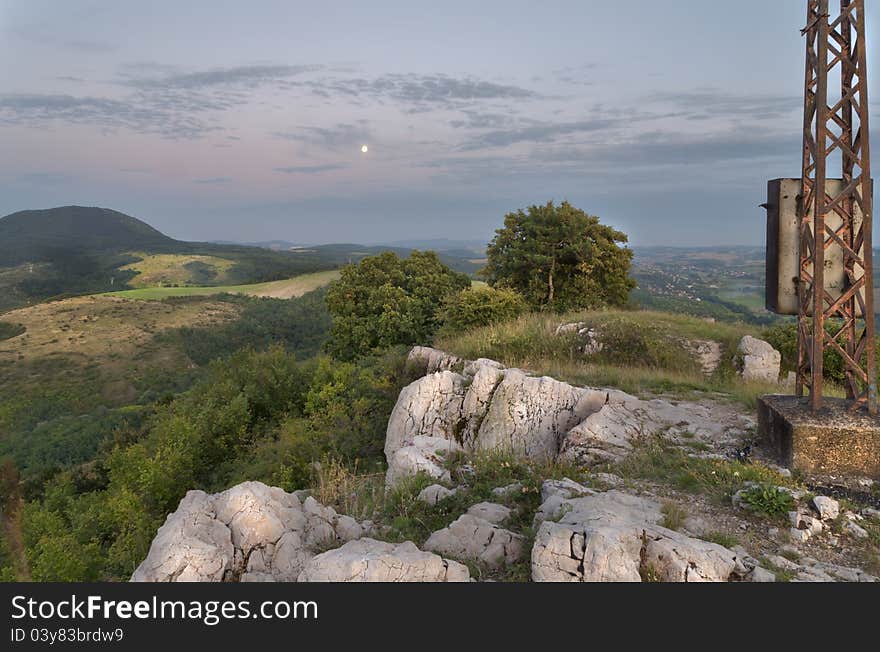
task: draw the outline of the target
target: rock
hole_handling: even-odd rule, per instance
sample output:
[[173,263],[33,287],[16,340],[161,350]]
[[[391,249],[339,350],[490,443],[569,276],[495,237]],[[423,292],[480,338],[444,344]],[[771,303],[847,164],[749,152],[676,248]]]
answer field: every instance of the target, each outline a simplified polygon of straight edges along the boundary
[[740,343],[737,352],[737,361],[742,379],[748,382],[754,381],[758,382],[777,383],[780,376],[781,354],[768,343],[750,336],[744,336]]
[[384,451],[390,465],[393,456],[399,449],[411,444],[417,437],[427,437],[450,440],[454,440],[462,420],[462,409],[466,392],[466,378],[448,370],[428,375],[414,382],[402,390],[390,416],[386,431],[386,437]]
[[451,482],[451,476],[448,470],[443,467],[444,457],[453,452],[460,452],[464,449],[455,441],[434,437],[417,436],[412,440],[411,444],[398,449],[389,460],[388,468],[386,474],[386,486],[393,486],[401,479],[423,473],[442,482]]
[[495,525],[498,525],[508,520],[511,516],[512,510],[506,506],[488,502],[484,502],[471,506],[466,513]]
[[859,539],[866,539],[870,536],[868,532],[863,528],[852,521],[848,521],[844,524],[843,528],[845,532]]
[[641,400],[618,391],[608,391],[606,403],[600,409],[583,420],[564,437],[561,448],[561,458],[566,461],[587,466],[619,460],[631,451],[633,441],[656,435],[662,435],[671,442],[681,444],[702,441],[716,447],[725,446],[733,449],[754,426],[754,420],[739,413],[734,408],[716,403],[674,403],[664,400]]
[[567,478],[560,480],[546,480],[542,483],[541,494],[542,502],[546,502],[551,496],[560,496],[565,499],[588,495],[592,495],[597,492]]
[[496,488],[492,490],[492,495],[501,498],[509,498],[522,492],[523,486],[521,482],[514,482],[514,483],[501,487]]
[[791,528],[789,531],[790,537],[792,541],[799,544],[803,544],[807,542],[811,538],[812,534],[810,530],[804,529],[795,528]]
[[463,375],[471,377],[475,377],[482,367],[487,367],[502,371],[505,369],[502,364],[494,360],[483,358],[472,361],[467,361],[464,365]]
[[813,498],[812,502],[822,521],[834,520],[838,517],[840,509],[839,502],[831,498],[824,496],[817,496]]
[[620,488],[626,483],[622,478],[614,474],[608,473],[595,473],[590,476],[592,480],[595,480],[606,487],[613,488]]
[[562,437],[580,421],[600,408],[607,399],[607,392],[580,389],[550,378],[534,378],[516,370],[507,370],[494,392],[485,417],[480,425],[474,445],[475,450],[502,450],[519,454],[532,459],[549,460],[554,459],[558,453]]
[[824,528],[822,521],[812,516],[804,511],[797,511],[789,512],[789,519],[793,528],[800,530],[804,530],[809,532],[811,536],[820,535]]
[[880,510],[869,508],[863,509],[863,515],[867,518],[872,519],[876,521],[880,521]]
[[215,495],[190,490],[159,530],[146,558],[135,571],[130,580],[138,582],[194,581],[205,582],[230,581],[294,581],[315,550],[361,536],[363,527],[354,520],[320,504],[309,496],[302,503],[297,496],[257,482],[247,482]]
[[766,558],[768,562],[778,569],[790,572],[796,572],[801,568],[798,564],[786,558],[779,555],[773,555]]
[[750,573],[746,575],[746,581],[757,583],[773,583],[777,581],[775,574],[757,565]]
[[412,367],[426,374],[431,374],[441,371],[449,371],[460,367],[464,362],[456,356],[428,347],[416,346],[409,353],[407,359],[407,364]]
[[564,336],[577,334],[588,325],[584,322],[576,322],[574,323],[568,323],[560,325],[555,332],[555,336]]
[[392,544],[365,538],[349,542],[339,548],[315,556],[305,566],[298,578],[298,582],[465,582],[470,580],[469,570],[462,564],[442,558],[435,554],[421,551],[412,543]]
[[519,560],[523,553],[524,538],[470,512],[463,515],[447,527],[432,534],[424,545],[425,549],[460,559],[473,560],[484,564],[490,568],[496,569]]
[[476,369],[463,401],[461,423],[463,424],[459,438],[460,442],[467,448],[473,449],[480,428],[485,420],[490,404],[497,388],[505,376],[505,370],[489,365],[478,365]]
[[435,484],[422,490],[417,497],[418,500],[432,506],[456,494],[458,490],[451,490],[441,485]]
[[540,526],[532,552],[532,577],[534,581],[569,582],[639,582],[645,577],[663,581],[680,582],[727,581],[736,569],[736,553],[714,544],[689,537],[659,526],[662,516],[659,504],[653,501],[615,491],[566,501],[571,509],[556,523],[547,521]]

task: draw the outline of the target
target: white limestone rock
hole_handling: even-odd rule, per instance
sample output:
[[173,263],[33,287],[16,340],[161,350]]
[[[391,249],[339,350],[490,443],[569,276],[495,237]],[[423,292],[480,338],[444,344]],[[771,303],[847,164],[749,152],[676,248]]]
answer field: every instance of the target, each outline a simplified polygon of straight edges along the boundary
[[835,519],[839,516],[840,510],[839,502],[831,498],[824,496],[815,496],[812,502],[822,521],[830,521]]
[[453,452],[459,452],[463,450],[459,444],[453,440],[435,437],[416,436],[411,443],[399,449],[390,457],[386,474],[386,486],[392,486],[402,479],[424,473],[441,482],[451,482],[451,474],[443,465],[444,457]]
[[428,347],[416,346],[409,353],[407,359],[407,364],[420,371],[426,374],[431,374],[441,371],[450,371],[461,367],[465,363],[462,359],[448,353]]
[[524,550],[524,537],[500,527],[470,512],[463,515],[447,527],[433,533],[424,545],[425,549],[455,558],[477,561],[492,569],[496,569],[515,562],[522,557]]
[[339,548],[314,556],[306,565],[298,577],[298,582],[470,582],[470,575],[466,566],[431,553],[421,551],[411,542],[396,544],[382,542],[367,538],[349,542]]
[[547,521],[540,526],[532,552],[532,577],[534,581],[551,582],[640,582],[645,572],[662,581],[680,582],[728,581],[737,566],[737,554],[718,545],[695,539],[659,526],[662,516],[660,506],[657,502],[615,491],[566,501],[570,508],[556,523]]
[[503,523],[509,519],[512,513],[511,509],[503,505],[488,502],[484,502],[472,506],[468,509],[467,514],[486,521],[494,525],[498,525]]
[[246,482],[214,496],[200,491],[190,491],[158,531],[146,558],[135,571],[130,580],[139,582],[194,581],[204,582],[225,581],[294,581],[315,550],[363,536],[363,528],[355,519],[339,514],[308,496],[302,503],[297,496],[257,482]]
[[781,354],[768,343],[750,336],[744,336],[738,347],[736,360],[741,377],[746,381],[777,383],[779,379],[781,363]]
[[462,420],[462,407],[466,392],[466,378],[449,370],[428,375],[414,382],[402,390],[390,416],[386,431],[384,452],[389,463],[396,452],[401,448],[411,444],[416,437],[427,437],[454,440]]
[[563,436],[580,421],[600,408],[607,399],[607,392],[577,388],[550,378],[535,378],[517,370],[506,370],[503,379],[495,390],[487,412],[479,428],[474,447],[477,451],[495,450],[511,452],[533,459],[552,459],[556,457]]
[[439,484],[434,484],[422,490],[417,497],[418,500],[431,506],[434,506],[443,500],[457,494],[457,489],[451,490]]

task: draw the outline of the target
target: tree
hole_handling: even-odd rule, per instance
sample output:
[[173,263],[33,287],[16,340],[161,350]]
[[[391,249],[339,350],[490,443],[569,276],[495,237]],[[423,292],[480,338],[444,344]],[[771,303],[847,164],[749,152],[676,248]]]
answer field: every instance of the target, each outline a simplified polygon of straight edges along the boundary
[[351,360],[396,345],[426,344],[439,327],[441,306],[447,296],[470,286],[471,280],[464,274],[455,272],[440,262],[435,253],[414,251],[408,259],[401,259],[391,251],[363,259],[359,264],[346,266],[338,280],[327,292],[327,305],[333,319],[327,350],[340,360]]
[[619,245],[627,242],[626,234],[601,224],[598,217],[589,215],[566,202],[557,207],[551,202],[543,206],[531,206],[506,215],[504,228],[498,230],[487,250],[488,263],[483,273],[491,286],[511,289],[520,293],[533,308],[562,311],[624,305],[636,283],[628,276],[633,252]]

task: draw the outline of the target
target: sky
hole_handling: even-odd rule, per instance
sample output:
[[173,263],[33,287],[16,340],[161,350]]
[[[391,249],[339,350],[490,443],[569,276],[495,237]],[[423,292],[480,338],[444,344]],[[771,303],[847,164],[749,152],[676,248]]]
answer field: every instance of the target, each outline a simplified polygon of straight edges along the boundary
[[[441,238],[487,241],[509,211],[564,199],[629,234],[632,245],[762,245],[767,179],[800,176],[805,1],[577,0],[307,2],[288,0],[86,1],[0,0],[0,213],[73,204],[103,206],[134,215],[177,239],[251,242],[278,239],[299,243],[374,242]],[[868,48],[873,118],[880,119],[880,48]],[[880,38],[880,13],[869,4],[869,38]]]

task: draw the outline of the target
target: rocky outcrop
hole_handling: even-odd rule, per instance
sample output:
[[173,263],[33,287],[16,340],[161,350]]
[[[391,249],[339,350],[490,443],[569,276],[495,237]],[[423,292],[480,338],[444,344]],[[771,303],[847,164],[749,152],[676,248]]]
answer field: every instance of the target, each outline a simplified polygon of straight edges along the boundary
[[[461,367],[461,374],[444,369],[420,378],[402,391],[388,423],[385,447],[389,484],[416,471],[425,471],[439,480],[445,476],[435,450],[502,451],[515,453],[531,459],[554,459],[561,455],[580,464],[616,460],[629,451],[635,439],[663,432],[666,436],[711,441],[715,444],[734,443],[754,425],[754,421],[725,406],[693,403],[676,404],[663,400],[644,401],[620,391],[576,387],[554,379],[535,377],[516,369],[506,369],[491,359],[464,362],[453,356],[418,346],[410,355],[417,360],[424,360],[426,368]],[[453,443],[441,445],[440,439]]]
[[130,580],[138,582],[290,581],[295,581],[315,550],[364,536],[363,528],[351,517],[340,515],[309,497],[301,502],[297,496],[257,482],[246,482],[221,493],[209,495],[201,491],[190,491],[159,529],[146,558],[135,571]]
[[563,513],[557,522],[545,521],[538,531],[531,558],[532,580],[542,582],[630,582],[651,581],[686,582],[729,581],[737,569],[737,554],[716,544],[689,537],[661,526],[662,515],[659,503],[616,491],[566,500]]
[[736,363],[743,380],[755,382],[777,383],[780,375],[781,359],[781,354],[768,343],[750,336],[744,336],[737,349]]
[[[496,569],[519,560],[524,553],[525,539],[521,536],[498,526],[493,520],[497,521],[499,517],[499,510],[487,509],[484,505],[470,510],[447,527],[433,533],[424,545],[425,549],[456,558],[479,562],[491,569]],[[509,510],[500,506],[495,507],[502,507],[501,516],[509,515]]]
[[315,556],[307,563],[297,579],[301,582],[466,582],[470,580],[470,574],[466,566],[431,553],[421,551],[413,543],[392,544],[366,538],[349,542],[339,548]]
[[463,450],[455,440],[434,437],[416,436],[406,445],[396,450],[388,459],[388,468],[386,474],[386,485],[391,486],[397,483],[401,479],[423,473],[442,482],[449,482],[451,479],[449,471],[444,467],[444,460],[451,452],[459,452]]

